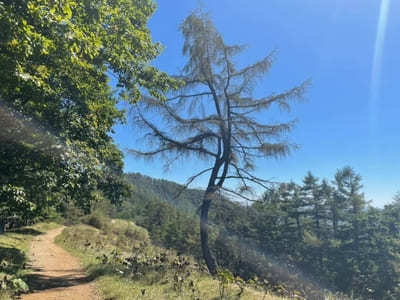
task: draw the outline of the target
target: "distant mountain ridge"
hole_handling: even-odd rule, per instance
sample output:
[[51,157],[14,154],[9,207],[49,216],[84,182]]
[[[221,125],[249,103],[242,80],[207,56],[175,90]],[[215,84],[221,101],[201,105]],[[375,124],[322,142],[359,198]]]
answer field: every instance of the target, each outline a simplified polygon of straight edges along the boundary
[[138,173],[127,173],[126,176],[127,180],[134,185],[136,189],[140,192],[159,199],[172,205],[188,213],[195,213],[201,204],[203,193],[202,189],[196,189],[188,188],[182,191],[184,186],[175,182],[162,179],[158,179]]
[[[186,213],[192,214],[196,214],[201,204],[204,191],[200,189],[187,188],[182,191],[184,186],[175,182],[163,179],[158,179],[138,173],[127,173],[126,176],[127,180],[134,185],[137,192],[149,198],[155,198],[171,205],[177,209]],[[218,199],[218,201],[213,201],[210,212],[210,221],[216,224],[225,225],[224,221],[220,214],[228,214],[241,215],[246,214],[246,207],[237,201],[231,200],[222,194]]]

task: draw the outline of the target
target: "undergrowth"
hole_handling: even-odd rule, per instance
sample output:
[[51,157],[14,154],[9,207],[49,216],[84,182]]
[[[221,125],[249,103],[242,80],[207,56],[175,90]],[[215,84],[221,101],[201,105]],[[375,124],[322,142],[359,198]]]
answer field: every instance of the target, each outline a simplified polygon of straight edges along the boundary
[[84,221],[97,227],[81,224],[66,228],[56,239],[57,243],[81,259],[91,278],[96,281],[104,299],[191,299],[195,300],[212,299],[254,299],[277,300],[282,298],[271,296],[259,286],[245,282],[239,278],[234,276],[227,271],[221,271],[216,278],[210,276],[202,265],[198,264],[193,258],[177,254],[176,252],[153,246],[148,236],[147,231],[131,222],[119,220],[114,220],[107,222],[100,220],[94,220],[101,217],[97,216],[95,218],[89,217]]

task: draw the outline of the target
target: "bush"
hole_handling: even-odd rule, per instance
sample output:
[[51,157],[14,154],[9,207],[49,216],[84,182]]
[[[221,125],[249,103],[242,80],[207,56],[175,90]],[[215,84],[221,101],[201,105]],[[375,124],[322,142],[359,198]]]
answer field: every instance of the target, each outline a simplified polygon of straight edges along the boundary
[[146,229],[143,228],[136,225],[132,222],[119,220],[113,220],[113,222],[111,226],[114,233],[118,235],[122,235],[128,239],[132,240],[141,241],[149,241],[149,235]]
[[6,295],[7,296],[9,296],[11,300],[12,299],[10,295],[12,294],[14,295],[18,295],[22,293],[25,293],[29,291],[29,288],[25,281],[24,281],[20,278],[18,278],[14,276],[4,276],[0,281],[0,299],[5,298],[3,299],[7,299]]
[[94,213],[92,214],[91,214],[82,218],[82,222],[86,224],[94,227],[98,229],[104,230],[107,229],[108,225],[110,221],[107,217],[99,213]]
[[25,293],[29,291],[29,288],[25,281],[19,278],[14,278],[16,279],[11,280],[12,287],[14,291],[15,291],[19,294],[20,293]]
[[85,215],[83,210],[72,203],[68,203],[63,207],[62,208],[62,214],[64,218],[64,224],[69,226],[78,224],[82,222],[82,217]]

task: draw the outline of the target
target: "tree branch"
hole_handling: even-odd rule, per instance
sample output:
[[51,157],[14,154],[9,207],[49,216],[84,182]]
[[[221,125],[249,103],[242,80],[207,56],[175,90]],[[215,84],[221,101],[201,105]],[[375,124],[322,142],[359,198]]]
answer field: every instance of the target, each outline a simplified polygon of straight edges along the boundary
[[208,95],[212,95],[212,93],[210,92],[202,92],[204,93],[200,93],[188,95],[179,95],[171,98],[167,98],[166,101],[171,101],[182,98],[190,98],[203,96]]
[[209,168],[204,170],[190,177],[182,188],[174,198],[175,199],[179,198],[181,194],[185,191],[194,180],[205,173],[212,170],[214,168]]
[[242,194],[235,191],[227,188],[225,187],[219,187],[219,189],[220,189],[227,192],[239,197],[247,201],[255,202],[258,200],[252,199],[243,195]]
[[[171,150],[175,148],[176,150],[183,149],[199,152],[216,158],[216,154],[208,150],[203,147],[194,147],[189,145],[202,140],[208,137],[214,136],[214,133],[210,132],[208,135],[203,133],[193,137],[188,138],[185,142],[180,142],[173,139],[169,137],[164,134],[155,126],[150,122],[143,117],[143,116],[139,111],[139,115],[142,121],[147,126],[152,130],[156,137],[160,138],[162,142],[167,141],[170,145],[162,149],[167,149]],[[138,151],[137,153],[141,154],[142,153],[146,155],[152,155],[150,154],[156,151],[142,152]],[[153,153],[156,154],[158,153]]]

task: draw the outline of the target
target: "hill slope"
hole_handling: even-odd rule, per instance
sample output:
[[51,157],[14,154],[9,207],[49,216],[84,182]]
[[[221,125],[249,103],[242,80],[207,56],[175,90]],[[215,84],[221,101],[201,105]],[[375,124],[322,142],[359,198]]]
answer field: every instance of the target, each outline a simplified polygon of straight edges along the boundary
[[[277,219],[283,213],[265,208],[260,209],[254,205],[246,206],[223,197],[219,197],[211,206],[210,215],[211,230],[210,235],[210,244],[219,265],[246,279],[250,279],[255,276],[265,279],[268,283],[268,289],[284,295],[301,291],[301,294],[318,299],[324,296],[323,287],[331,286],[324,277],[318,276],[319,272],[315,272],[310,276],[300,271],[303,265],[310,264],[302,258],[302,252],[308,252],[307,259],[315,260],[315,256],[307,248],[315,252],[315,239],[311,233],[301,241],[297,240],[296,232],[289,228],[279,228]],[[156,179],[136,173],[128,175],[129,180],[135,185],[136,189],[132,196],[125,201],[121,209],[117,215],[122,218],[133,220],[148,230],[152,239],[156,244],[188,254],[202,260],[199,236],[199,219],[196,211],[202,197],[202,191],[197,189],[187,189],[177,199],[176,196],[183,187],[179,184],[165,180]],[[325,284],[320,283],[325,280]]]
[[110,222],[102,222],[101,229],[86,225],[76,225],[65,229],[57,239],[57,243],[81,258],[88,271],[90,278],[95,279],[104,299],[226,299],[249,299],[284,300],[281,298],[269,295],[259,286],[247,284],[239,278],[235,278],[228,272],[217,278],[210,277],[202,266],[196,263],[191,257],[178,255],[173,251],[169,251],[152,245],[145,230],[128,221],[114,220]]
[[186,189],[182,191],[183,186],[175,182],[170,181],[162,179],[157,179],[138,173],[127,173],[126,177],[128,181],[134,184],[136,190],[141,193],[146,193],[150,197],[155,197],[172,205],[186,212],[195,212],[198,208],[200,206],[203,194],[203,191],[199,189]]

